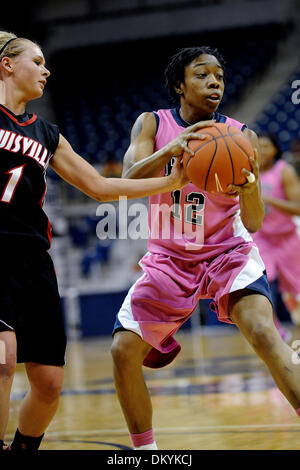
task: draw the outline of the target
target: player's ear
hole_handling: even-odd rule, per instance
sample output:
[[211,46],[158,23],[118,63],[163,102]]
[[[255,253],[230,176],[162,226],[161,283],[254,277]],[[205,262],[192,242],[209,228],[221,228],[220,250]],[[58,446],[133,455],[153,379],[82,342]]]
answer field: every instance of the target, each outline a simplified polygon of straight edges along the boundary
[[182,82],[178,82],[174,87],[175,90],[177,94],[181,96],[181,94],[182,96],[184,92],[183,89],[183,84]]
[[0,70],[2,73],[2,75],[4,71],[11,73],[13,69],[12,64],[12,59],[10,57],[4,56],[1,61],[0,64]]

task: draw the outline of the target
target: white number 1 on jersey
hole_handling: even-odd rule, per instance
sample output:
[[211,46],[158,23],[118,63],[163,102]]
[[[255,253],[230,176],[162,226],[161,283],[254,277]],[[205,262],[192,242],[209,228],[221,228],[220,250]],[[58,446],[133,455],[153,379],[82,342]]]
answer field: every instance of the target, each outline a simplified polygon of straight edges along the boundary
[[5,173],[10,175],[10,177],[3,192],[2,196],[0,200],[2,202],[10,203],[15,191],[17,185],[22,175],[25,164],[22,165],[22,166],[14,168],[10,170]]

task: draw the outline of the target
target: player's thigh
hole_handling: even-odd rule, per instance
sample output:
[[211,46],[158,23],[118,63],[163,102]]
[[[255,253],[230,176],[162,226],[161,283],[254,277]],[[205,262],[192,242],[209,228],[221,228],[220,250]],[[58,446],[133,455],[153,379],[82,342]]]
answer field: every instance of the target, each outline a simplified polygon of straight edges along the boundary
[[125,360],[131,362],[140,362],[142,363],[144,359],[148,354],[152,348],[152,346],[146,342],[137,334],[131,331],[127,330],[117,331],[114,335],[113,342],[111,348],[112,357],[116,363],[116,361]]

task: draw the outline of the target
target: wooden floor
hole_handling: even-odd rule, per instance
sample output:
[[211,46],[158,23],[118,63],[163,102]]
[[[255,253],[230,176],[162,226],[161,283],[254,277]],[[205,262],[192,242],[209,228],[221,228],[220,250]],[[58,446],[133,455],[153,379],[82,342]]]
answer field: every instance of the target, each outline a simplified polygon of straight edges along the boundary
[[[208,331],[199,330],[194,333],[182,333],[176,337],[182,345],[182,351],[174,363],[164,369],[156,370],[144,369],[153,400],[155,436],[159,449],[188,450],[196,449],[219,450],[281,450],[300,449],[300,422],[294,411],[274,385],[263,363],[257,358],[236,329],[231,327],[218,327]],[[110,338],[69,342],[64,387],[58,411],[47,432],[40,449],[82,449],[86,450],[129,449],[131,445],[125,423],[115,393],[112,372],[112,363],[109,351]],[[22,365],[17,370],[13,386],[10,419],[6,437],[9,443],[16,428],[19,403],[27,387],[27,381]]]

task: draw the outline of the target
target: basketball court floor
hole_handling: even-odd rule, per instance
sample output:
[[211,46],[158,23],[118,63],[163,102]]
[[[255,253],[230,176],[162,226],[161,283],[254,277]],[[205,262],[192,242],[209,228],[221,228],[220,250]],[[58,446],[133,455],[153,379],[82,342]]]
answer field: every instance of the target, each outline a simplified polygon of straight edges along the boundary
[[[178,450],[300,450],[300,421],[291,407],[275,386],[263,363],[254,353],[235,327],[223,326],[180,333],[176,336],[182,347],[182,351],[175,361],[165,368],[156,370],[144,369],[153,402],[155,438],[159,449]],[[68,346],[64,385],[58,412],[49,427],[41,446],[41,450],[121,450],[132,449],[131,444],[115,391],[112,372],[112,362],[109,351],[111,342],[109,337],[68,342]],[[17,413],[20,400],[26,391],[27,381],[22,364],[18,366],[13,386],[9,426],[6,435],[7,443],[11,440],[17,425]]]

